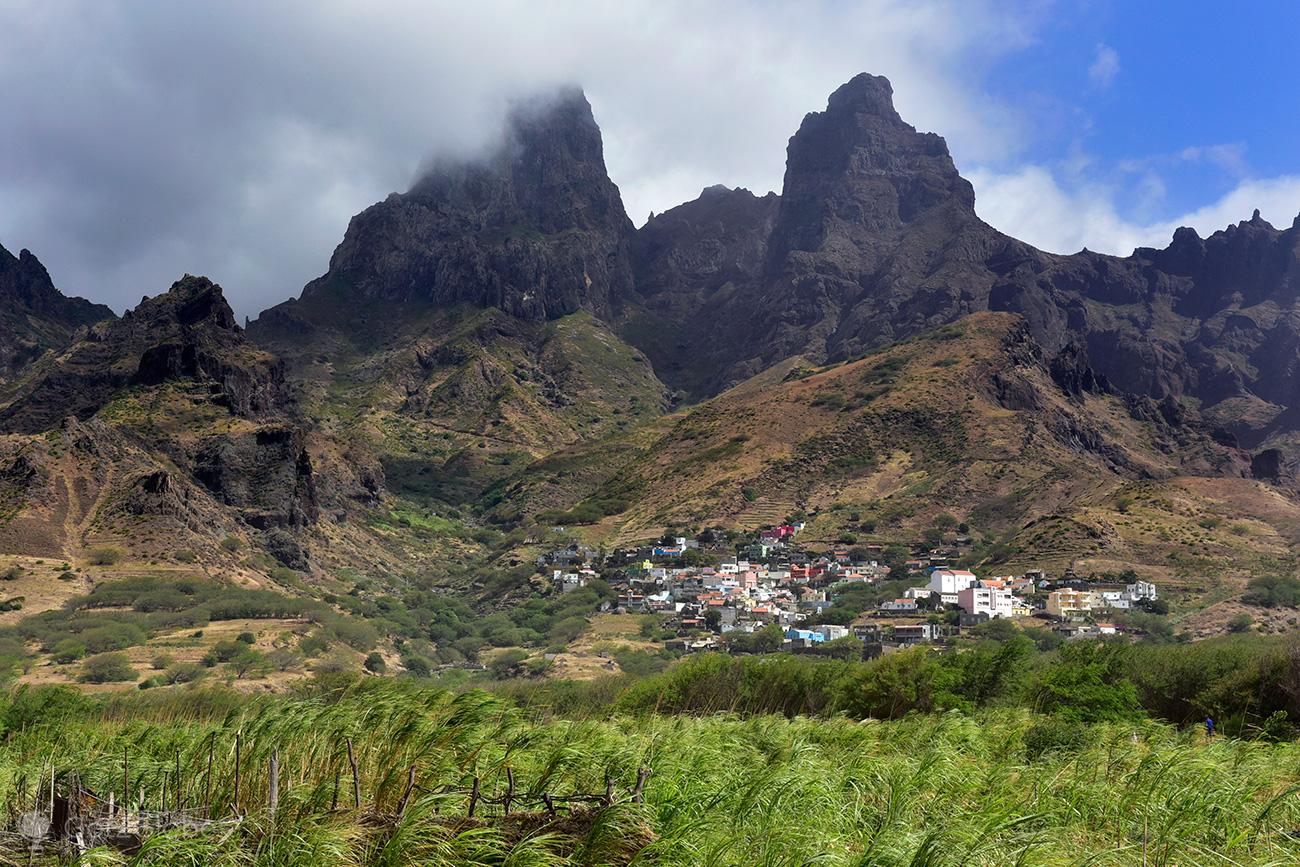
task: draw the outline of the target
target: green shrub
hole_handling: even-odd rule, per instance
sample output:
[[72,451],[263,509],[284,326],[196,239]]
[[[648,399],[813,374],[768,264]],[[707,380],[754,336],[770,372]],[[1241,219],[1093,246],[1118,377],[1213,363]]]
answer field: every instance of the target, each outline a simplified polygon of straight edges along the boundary
[[616,652],[614,657],[619,669],[633,676],[644,676],[657,673],[664,670],[668,663],[665,659],[657,655],[641,650],[624,649]]
[[142,644],[147,638],[145,631],[138,625],[128,622],[111,622],[82,631],[79,636],[89,654],[95,654],[124,649]]
[[302,637],[299,641],[299,650],[305,656],[310,658],[318,656],[328,650],[332,643],[327,635],[319,630]]
[[119,549],[111,547],[99,547],[91,550],[88,555],[88,560],[92,565],[107,566],[114,565],[121,561],[123,557],[123,552]]
[[1268,608],[1281,607],[1300,607],[1300,579],[1287,575],[1279,576],[1262,576],[1251,580],[1242,596],[1242,601],[1247,604]]
[[222,640],[213,645],[201,659],[205,666],[212,667],[218,664],[230,661],[243,650],[248,649],[246,645],[236,641]]
[[193,663],[180,663],[168,667],[159,678],[166,684],[178,684],[191,683],[199,680],[207,675],[206,669],[201,665]]
[[13,581],[22,577],[25,571],[21,565],[15,564],[0,572],[0,581]]
[[411,654],[403,656],[401,660],[401,664],[407,673],[415,677],[427,677],[432,673],[432,668],[428,660],[418,655]]
[[528,652],[516,648],[500,652],[493,658],[488,667],[494,678],[501,679],[516,676],[521,672],[523,664],[528,659]]
[[1077,721],[1056,717],[1048,717],[1034,724],[1024,733],[1024,750],[1026,760],[1032,762],[1044,756],[1052,754],[1071,754],[1079,752],[1087,745],[1089,734],[1087,726]]
[[186,563],[193,563],[197,562],[198,558],[194,551],[186,550],[178,550],[173,555],[173,559],[179,562]]
[[1253,618],[1248,614],[1243,612],[1235,615],[1228,620],[1226,625],[1229,632],[1234,633],[1240,633],[1249,631],[1254,622]]
[[376,651],[372,651],[366,657],[362,666],[368,671],[377,674],[381,674],[385,672],[387,668],[386,662],[383,656]]
[[233,535],[228,535],[221,540],[220,546],[223,550],[229,553],[235,553],[239,551],[243,548],[243,543],[241,539]]
[[104,653],[88,658],[83,664],[77,680],[88,683],[104,683],[134,681],[139,677],[126,655],[121,653]]
[[251,631],[242,631],[236,637],[236,641],[244,644],[251,645],[256,644],[256,637]]
[[82,658],[86,655],[86,647],[82,642],[74,638],[67,638],[58,642],[53,648],[52,655],[53,660],[59,664],[68,664]]
[[362,621],[341,619],[330,624],[329,629],[331,635],[351,648],[360,652],[366,652],[374,648],[378,641],[378,631],[371,625]]

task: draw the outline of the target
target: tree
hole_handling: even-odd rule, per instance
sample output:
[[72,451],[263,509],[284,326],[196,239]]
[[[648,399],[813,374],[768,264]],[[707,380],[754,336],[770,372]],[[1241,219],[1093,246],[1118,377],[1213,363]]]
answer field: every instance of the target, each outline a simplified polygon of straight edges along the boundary
[[822,651],[831,658],[846,660],[854,660],[863,658],[864,646],[862,641],[853,636],[846,636],[841,638],[832,640],[823,644]]
[[1227,623],[1228,632],[1239,633],[1248,631],[1253,624],[1253,619],[1249,614],[1242,612],[1229,619]]
[[904,547],[897,545],[892,545],[885,548],[882,554],[882,563],[890,569],[890,579],[904,579],[907,575],[907,568],[906,563],[909,558],[909,551]]
[[84,662],[78,677],[80,681],[88,683],[103,683],[133,681],[138,678],[138,674],[131,665],[129,658],[124,653],[110,652],[91,657]]
[[528,659],[528,653],[522,649],[512,648],[499,653],[494,657],[489,665],[489,670],[496,679],[505,679],[515,676],[521,671],[523,663]]
[[236,677],[240,679],[262,667],[266,663],[263,653],[245,645],[244,648],[235,653],[228,661],[230,668],[236,673]]
[[945,512],[936,517],[933,526],[941,531],[948,531],[958,527],[959,523],[957,519],[949,513]]
[[280,648],[271,651],[267,656],[268,663],[277,671],[284,672],[296,670],[302,667],[303,661],[299,654],[286,648]]
[[783,648],[785,637],[784,630],[777,624],[770,624],[754,632],[754,651],[761,653],[774,652]]
[[994,618],[975,627],[972,631],[981,638],[1002,642],[1010,640],[1022,634],[1020,629],[1009,620],[1004,618]]
[[1134,684],[1125,677],[1121,659],[1123,648],[1098,641],[1063,644],[1059,651],[1058,660],[1041,671],[1031,689],[1034,707],[1042,712],[1057,713],[1069,719],[1087,723],[1128,719],[1141,715],[1140,705]]

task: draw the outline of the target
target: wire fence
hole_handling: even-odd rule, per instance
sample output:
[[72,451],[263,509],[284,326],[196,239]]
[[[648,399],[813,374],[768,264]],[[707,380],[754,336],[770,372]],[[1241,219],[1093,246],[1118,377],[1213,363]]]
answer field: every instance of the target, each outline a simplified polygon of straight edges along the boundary
[[[239,798],[242,769],[237,750],[234,771],[234,802],[223,806],[213,805],[207,792],[203,804],[185,803],[178,759],[170,803],[166,785],[157,794],[156,808],[149,808],[143,791],[132,792],[129,754],[123,753],[121,792],[99,793],[85,786],[77,769],[51,769],[42,776],[33,800],[20,812],[12,806],[0,830],[0,851],[26,854],[29,864],[35,856],[74,856],[101,845],[127,852],[138,850],[150,836],[162,833],[203,834],[230,834],[251,817],[274,817],[279,806],[281,788],[279,750],[272,750],[265,770],[267,786],[252,805]],[[340,804],[340,777],[336,777],[327,813],[353,813],[371,823],[400,824],[417,795],[456,802],[456,808],[446,813],[436,808],[437,821],[454,822],[467,820],[485,822],[529,815],[542,818],[583,811],[598,811],[620,803],[641,803],[651,769],[640,768],[632,784],[621,789],[613,777],[606,776],[604,791],[556,793],[519,787],[513,769],[504,768],[504,780],[495,777],[492,793],[485,790],[483,778],[472,776],[469,786],[421,782],[419,765],[413,764],[406,769],[406,783],[399,800],[387,809],[363,803],[359,766],[350,740],[347,744],[347,767],[351,776],[351,804]]]

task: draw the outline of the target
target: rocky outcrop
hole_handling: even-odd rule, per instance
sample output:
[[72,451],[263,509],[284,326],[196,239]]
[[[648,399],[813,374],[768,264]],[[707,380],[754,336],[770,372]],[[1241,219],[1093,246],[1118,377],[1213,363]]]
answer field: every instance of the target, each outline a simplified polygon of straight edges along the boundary
[[260,529],[301,527],[314,522],[320,516],[312,462],[301,428],[285,426],[268,426],[243,434],[230,434],[211,437],[200,446],[193,459],[193,476],[221,502],[234,508],[246,523]]
[[218,286],[206,279],[187,275],[162,295],[142,300],[141,304],[118,319],[100,322],[21,387],[12,401],[0,411],[0,431],[35,433],[52,428],[69,415],[86,419],[131,385],[151,386],[170,381],[184,382],[207,394],[207,400],[240,416],[253,417],[274,413],[282,402],[283,368],[277,358],[247,342]]
[[114,316],[108,307],[77,298],[67,297],[58,291],[45,268],[33,254],[24,249],[16,257],[0,245],[0,383],[16,376],[22,369],[47,351],[61,348],[71,341],[77,329]]

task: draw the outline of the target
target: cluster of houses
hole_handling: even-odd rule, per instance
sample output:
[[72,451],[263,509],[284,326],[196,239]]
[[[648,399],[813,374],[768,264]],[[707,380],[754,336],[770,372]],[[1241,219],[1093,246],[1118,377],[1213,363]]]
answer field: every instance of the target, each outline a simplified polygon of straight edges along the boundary
[[909,588],[902,597],[882,604],[879,612],[884,615],[914,614],[924,610],[954,606],[969,618],[988,619],[1031,616],[1041,610],[1059,620],[1070,621],[1085,619],[1102,610],[1127,610],[1158,598],[1154,583],[1139,580],[1124,585],[1094,585],[1081,582],[1070,573],[1054,585],[1041,570],[1032,570],[1024,575],[981,579],[968,570],[936,568],[929,572],[929,582],[924,586]]
[[[661,613],[666,626],[678,632],[677,647],[687,651],[713,648],[736,634],[753,634],[775,625],[783,632],[788,649],[812,649],[851,635],[866,643],[898,646],[935,641],[959,629],[994,619],[1036,616],[1058,622],[1060,630],[1076,636],[1115,633],[1114,625],[1094,621],[1104,611],[1129,609],[1156,598],[1155,585],[1139,580],[1126,584],[1091,585],[1068,572],[1054,582],[1040,569],[1022,575],[980,578],[971,571],[949,567],[946,551],[906,562],[907,573],[926,577],[926,584],[907,589],[900,598],[885,601],[874,611],[864,612],[849,625],[822,622],[821,616],[852,584],[875,584],[892,577],[890,568],[872,556],[881,553],[877,546],[815,554],[805,551],[795,541],[803,525],[787,524],[765,530],[738,546],[726,547],[713,565],[686,565],[688,551],[701,549],[697,540],[679,537],[637,550],[616,552],[610,559],[617,566],[597,572],[591,551],[575,548],[553,553],[540,561],[551,568],[551,581],[560,592],[576,591],[601,574],[618,595],[608,606],[623,613]],[[939,619],[934,613],[956,613]]]

